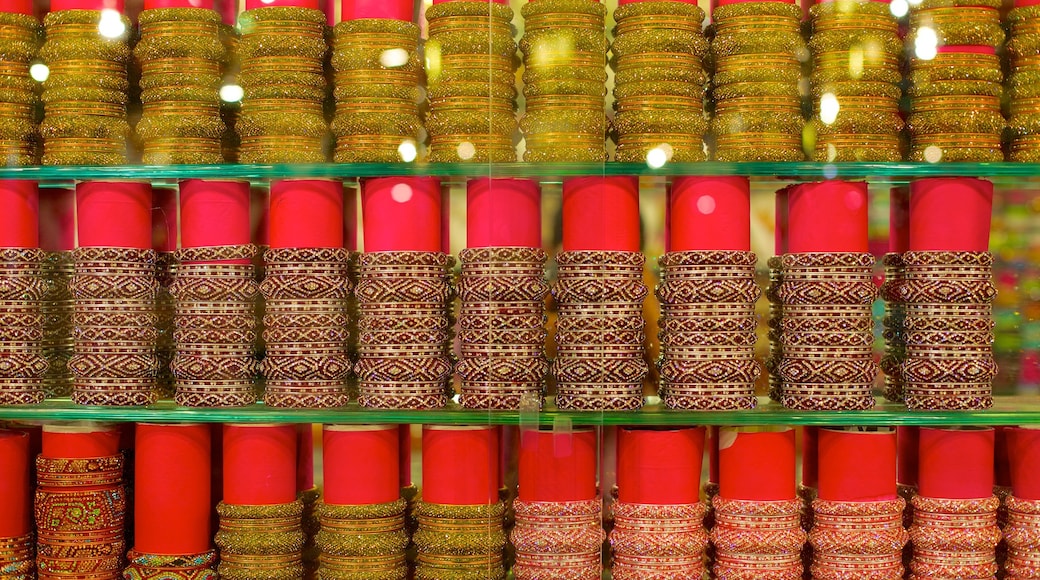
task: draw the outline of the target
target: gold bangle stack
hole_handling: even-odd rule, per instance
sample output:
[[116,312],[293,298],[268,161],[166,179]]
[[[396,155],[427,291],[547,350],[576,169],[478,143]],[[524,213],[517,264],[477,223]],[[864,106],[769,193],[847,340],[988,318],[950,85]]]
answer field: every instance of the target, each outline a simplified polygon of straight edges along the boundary
[[526,27],[519,46],[524,55],[526,112],[519,123],[525,138],[524,162],[601,162],[607,159],[605,142],[607,125],[604,109],[605,104],[606,58],[607,42],[604,27],[606,8],[595,0],[541,0],[524,4],[522,11]]
[[332,61],[334,76],[336,109],[332,127],[336,140],[334,160],[340,163],[390,163],[417,159],[424,129],[419,109],[425,99],[421,89],[423,70],[418,44],[421,29],[413,23],[389,19],[358,19],[339,23],[335,28]]
[[301,523],[303,506],[300,500],[285,504],[257,505],[235,505],[222,502],[217,505],[219,528],[214,540],[220,552],[219,577],[226,580],[297,580],[303,577],[302,551],[305,541]]
[[904,575],[902,552],[908,540],[908,534],[902,523],[905,500],[900,497],[892,500],[856,502],[831,501],[816,499],[812,505],[815,521],[808,538],[813,550],[813,558],[811,566],[812,577],[821,580],[845,580],[853,570],[867,578],[879,580],[901,580]]
[[906,314],[906,306],[901,301],[899,288],[905,276],[905,266],[901,253],[889,253],[884,256],[884,282],[879,290],[885,302],[885,314],[883,320],[883,336],[885,343],[885,351],[880,363],[885,382],[884,397],[891,402],[903,402],[904,379],[902,372],[902,365],[906,357],[906,331],[904,322]]
[[701,410],[729,410],[753,408],[756,404],[755,383],[762,370],[755,359],[756,326],[755,305],[761,293],[754,279],[756,256],[751,252],[725,251],[668,252],[660,258],[661,282],[655,291],[661,305],[660,335],[662,356],[659,367],[661,378],[660,397],[667,407],[674,409]]
[[46,165],[117,165],[127,163],[127,145],[131,132],[127,119],[128,86],[127,65],[131,56],[128,40],[132,25],[128,18],[113,11],[85,10],[64,10],[48,13],[44,20],[47,39],[40,51],[40,56],[49,68],[49,76],[45,82],[42,96],[45,114],[40,130],[44,145],[42,162]]
[[445,406],[453,368],[445,346],[451,336],[451,325],[447,312],[456,294],[451,279],[453,259],[440,252],[403,251],[362,253],[356,294],[360,305],[358,361],[354,368],[359,381],[359,403],[362,407],[390,409],[415,409],[438,408]]
[[943,499],[918,496],[913,497],[914,521],[908,533],[913,546],[913,558],[910,565],[911,576],[922,580],[946,578],[993,578],[998,571],[995,555],[995,548],[1001,538],[1001,532],[997,524],[997,510],[1000,502],[997,497],[962,499]]
[[[226,163],[238,163],[240,140],[236,128],[241,106],[241,100],[227,100],[220,98],[220,112],[221,118],[226,128],[221,141],[222,154]],[[225,79],[235,79],[236,84],[240,75],[241,61],[238,49],[240,38],[239,31],[233,26],[221,22],[219,29],[220,39],[224,47],[227,58],[221,76]]]
[[317,536],[317,543],[320,553],[320,565],[317,576],[318,580],[405,580],[408,574],[408,568],[405,551],[409,543],[405,513],[406,503],[403,498],[391,503],[364,505],[332,505],[318,502],[316,509],[321,529]]
[[321,527],[317,512],[317,506],[321,496],[320,489],[316,486],[298,493],[298,497],[303,506],[301,521],[302,529],[305,535],[305,542],[302,553],[305,580],[314,580],[317,576],[320,552],[317,543],[317,536]]
[[905,381],[904,396],[908,409],[916,410],[984,409],[992,406],[992,382],[998,372],[993,353],[993,334],[992,303],[996,296],[996,289],[992,281],[993,256],[987,252],[914,251],[904,253],[905,277],[899,288],[900,297],[905,304],[906,357],[901,369]]
[[704,577],[706,570],[704,564],[704,554],[708,544],[708,536],[703,524],[705,506],[699,503],[689,504],[638,504],[615,502],[611,508],[614,518],[614,526],[609,537],[612,553],[612,578],[619,580],[679,580]]
[[74,301],[74,353],[68,364],[74,378],[72,402],[87,405],[142,406],[153,404],[156,399],[155,385],[158,362],[155,354],[157,318],[155,300],[158,283],[155,278],[156,253],[149,249],[98,247],[81,247],[73,251],[75,273],[71,285]]
[[259,287],[265,299],[265,326],[263,334],[267,350],[261,368],[266,381],[264,399],[266,405],[274,407],[317,408],[335,408],[348,404],[347,382],[351,369],[347,348],[346,300],[352,290],[347,275],[349,251],[342,248],[272,248],[265,252],[266,277]]
[[0,148],[4,153],[9,165],[22,166],[36,164],[38,157],[38,144],[39,138],[35,110],[38,100],[35,84],[30,75],[30,63],[37,53],[42,39],[42,27],[34,16],[0,11],[0,28],[4,28],[4,35],[0,42]]
[[[994,162],[1004,160],[1001,141],[1006,124],[1001,112],[1002,74],[999,56],[993,52],[1003,44],[1004,36],[999,17],[999,3],[982,1],[963,6],[939,1],[924,1],[912,11],[910,21],[911,30],[906,40],[907,46],[916,46],[921,36],[920,31],[926,29],[936,36],[937,53],[911,57],[910,89],[911,105],[907,123],[911,141],[910,160],[933,162]],[[994,49],[987,52],[948,52],[943,47],[967,46]]]
[[504,528],[505,505],[501,503],[482,505],[450,505],[426,503],[420,500],[415,506],[414,515],[417,525],[413,538],[417,553],[415,576],[417,580],[503,580],[506,576],[503,562],[506,539]]
[[694,4],[670,1],[651,1],[624,4],[615,11],[614,17],[617,23],[612,49],[615,74],[615,108],[614,127],[617,145],[615,156],[619,162],[646,162],[650,151],[658,149],[664,152],[667,160],[679,162],[703,161],[705,157],[703,139],[707,126],[702,109],[706,76],[701,63],[708,53],[708,45],[701,31],[704,12]]
[[459,284],[459,292],[462,302],[459,320],[462,358],[456,370],[461,379],[461,404],[468,408],[499,409],[517,409],[534,402],[540,409],[548,363],[545,356],[544,300],[549,288],[544,278],[545,252],[538,248],[501,248],[468,248],[461,252],[462,272]]
[[789,253],[782,257],[783,279],[776,293],[784,308],[779,337],[784,354],[776,369],[782,381],[781,402],[785,407],[802,410],[859,410],[872,408],[875,401],[871,391],[879,368],[873,358],[873,322],[871,308],[879,292],[873,280],[874,257],[870,254],[849,252]]
[[813,32],[809,45],[813,57],[812,96],[814,107],[815,151],[813,156],[818,161],[874,161],[889,162],[903,160],[903,146],[901,136],[903,122],[899,112],[901,73],[900,64],[903,48],[897,21],[890,11],[887,3],[868,0],[838,3],[830,2],[814,4],[811,8]]
[[254,346],[256,331],[255,303],[259,293],[252,261],[257,252],[255,245],[186,248],[176,251],[177,268],[174,281],[170,289],[174,302],[174,338],[176,345],[176,353],[171,367],[176,381],[175,399],[178,405],[193,407],[218,407],[249,406],[257,401],[253,382],[259,370],[255,359]]
[[517,45],[513,39],[511,25],[514,11],[507,5],[493,2],[456,1],[435,4],[427,8],[426,17],[429,23],[429,37],[424,48],[427,65],[427,85],[430,107],[425,125],[430,137],[429,159],[433,162],[516,162],[514,139],[518,128],[515,112],[515,81]]
[[41,276],[41,265],[45,253],[35,248],[1,248],[0,253],[0,316],[6,319],[6,324],[0,325],[0,406],[13,405],[36,405],[44,400],[43,382],[49,364],[41,348],[42,330],[40,304],[45,291],[45,286]]
[[241,141],[239,157],[242,163],[320,163],[325,161],[328,130],[323,108],[326,90],[326,82],[323,65],[327,50],[326,16],[322,11],[309,8],[270,6],[245,11],[240,17],[239,24],[242,34],[238,47],[241,63],[239,81],[244,93],[235,127]]
[[140,39],[133,51],[141,71],[141,87],[142,115],[136,129],[143,146],[143,163],[156,165],[175,164],[214,164],[223,162],[222,141],[226,128],[220,116],[219,92],[227,53],[220,36],[221,17],[215,10],[201,8],[161,8],[142,11],[139,18]]
[[597,497],[583,501],[523,501],[518,499],[513,501],[516,523],[509,536],[517,556],[512,572],[516,580],[598,580],[602,575],[601,551],[606,535],[602,527],[602,509],[601,498]]
[[1006,46],[1006,51],[1009,56],[1009,74],[1006,94],[1010,103],[1008,123],[1010,130],[1009,160],[1019,162],[1040,162],[1040,88],[1040,60],[1037,56],[1040,45],[1040,6],[1023,6],[1012,9],[1007,16],[1010,26],[1011,37]]
[[40,312],[43,319],[43,337],[41,344],[44,357],[48,360],[48,368],[43,383],[43,388],[46,398],[69,397],[72,391],[72,376],[67,366],[68,361],[73,353],[72,321],[73,315],[73,301],[69,286],[73,272],[73,259],[71,251],[48,252],[41,265],[41,272],[46,288],[41,304]]
[[157,335],[156,344],[156,354],[158,366],[156,378],[156,389],[159,399],[172,399],[175,394],[175,379],[171,366],[175,353],[174,326],[175,307],[173,297],[170,292],[170,287],[174,280],[176,266],[174,252],[164,251],[156,252],[155,277],[158,283],[156,298],[156,313],[157,317],[156,328]]
[[714,11],[714,37],[710,44],[715,65],[712,94],[715,108],[711,126],[714,142],[713,159],[720,161],[800,161],[804,159],[802,140],[804,121],[802,117],[799,84],[802,66],[797,55],[805,51],[805,44],[800,32],[801,11],[797,5],[783,2],[753,1],[716,7]]
[[556,331],[557,355],[551,366],[551,371],[557,382],[556,405],[561,410],[586,411],[619,411],[640,409],[643,403],[642,385],[649,369],[644,356],[644,319],[642,314],[643,302],[648,292],[643,280],[645,256],[638,252],[614,251],[568,251],[557,254],[558,278],[552,290],[559,312]]
[[35,495],[35,519],[37,527],[37,570],[39,580],[58,580],[70,578],[88,578],[92,580],[120,580],[125,550],[124,530],[128,495],[123,483],[124,458],[120,455],[83,459],[68,459],[37,457],[36,466],[38,485]]
[[36,576],[34,535],[30,533],[23,536],[0,538],[0,572],[6,580],[34,580]]

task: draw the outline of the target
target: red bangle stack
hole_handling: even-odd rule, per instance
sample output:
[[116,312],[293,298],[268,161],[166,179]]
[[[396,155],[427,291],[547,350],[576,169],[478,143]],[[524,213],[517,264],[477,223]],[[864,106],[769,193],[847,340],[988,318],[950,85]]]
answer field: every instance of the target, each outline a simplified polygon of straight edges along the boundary
[[0,480],[0,501],[5,507],[0,519],[0,569],[6,577],[12,580],[29,580],[35,577],[35,551],[32,523],[31,479],[29,434],[12,430],[0,430],[0,473],[4,473]]
[[1040,470],[1040,430],[1019,427],[1009,429],[1008,438],[1012,495],[1007,498],[1008,518],[1004,533],[1008,551],[1005,567],[1006,577],[1012,580],[1034,578],[1040,575],[1040,483],[1036,475]]

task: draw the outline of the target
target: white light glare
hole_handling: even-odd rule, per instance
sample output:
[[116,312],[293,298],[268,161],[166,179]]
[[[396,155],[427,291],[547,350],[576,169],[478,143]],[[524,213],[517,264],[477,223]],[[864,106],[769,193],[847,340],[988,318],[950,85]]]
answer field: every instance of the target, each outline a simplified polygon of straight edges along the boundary
[[105,9],[101,11],[98,27],[99,34],[105,38],[114,39],[118,38],[124,35],[126,31],[126,27],[119,12],[112,9]]
[[244,91],[242,87],[236,84],[229,84],[221,87],[219,93],[221,100],[228,103],[233,103],[240,102],[244,95]]
[[670,160],[673,154],[673,150],[671,146],[667,144],[662,144],[648,151],[646,157],[647,164],[650,168],[655,169],[662,167]]
[[938,40],[936,33],[931,27],[923,26],[918,29],[914,44],[914,52],[917,58],[924,60],[932,60],[937,56]]
[[29,70],[30,76],[36,81],[41,83],[45,81],[49,78],[49,68],[44,63],[34,63]]
[[906,16],[909,10],[909,4],[907,0],[892,0],[890,3],[890,12],[894,17],[899,18]]
[[417,157],[417,149],[415,143],[409,139],[401,143],[398,148],[398,152],[403,162],[413,162]]
[[380,55],[380,61],[381,65],[387,68],[394,68],[402,66],[408,63],[409,57],[408,51],[402,48],[385,49]]
[[819,111],[820,119],[825,125],[830,125],[835,122],[840,110],[840,105],[836,96],[829,92],[822,95],[820,100]]

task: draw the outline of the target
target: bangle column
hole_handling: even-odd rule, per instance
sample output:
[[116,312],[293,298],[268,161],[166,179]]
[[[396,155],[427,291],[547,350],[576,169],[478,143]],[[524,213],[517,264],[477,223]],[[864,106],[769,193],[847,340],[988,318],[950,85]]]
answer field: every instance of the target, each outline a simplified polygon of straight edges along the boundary
[[1040,69],[1040,63],[1035,56],[1038,38],[1038,27],[1040,11],[1033,2],[1026,0],[1014,1],[1014,8],[1007,13],[1007,19],[1010,24],[1010,37],[1004,48],[1009,56],[1010,74],[1007,80],[1006,90],[1011,104],[1008,123],[1011,134],[1008,161],[1032,162],[1038,159],[1040,152],[1040,134],[1037,130],[1038,111],[1036,105],[1036,100],[1040,95],[1032,80]]
[[35,577],[35,564],[34,537],[32,525],[31,475],[30,460],[30,437],[29,433],[12,430],[0,429],[0,482],[0,501],[5,506],[0,518],[0,569],[9,580],[30,580]]
[[152,226],[152,247],[156,253],[155,276],[158,283],[156,298],[157,329],[156,349],[157,365],[156,388],[159,399],[173,399],[175,389],[174,378],[170,367],[174,354],[174,306],[170,288],[174,280],[176,265],[176,252],[179,241],[179,221],[178,194],[176,188],[160,187],[153,189]]
[[789,185],[775,191],[774,218],[774,255],[768,259],[769,283],[764,293],[769,303],[768,335],[769,341],[769,353],[764,365],[769,377],[769,398],[777,402],[781,402],[783,381],[778,369],[783,357],[783,349],[781,341],[783,306],[779,293],[783,277],[783,269],[782,256],[787,253],[789,233],[789,209],[788,204],[790,192],[795,186]]
[[1007,499],[1008,519],[1004,534],[1008,549],[1005,573],[1008,580],[1023,580],[1040,575],[1040,546],[1036,541],[1037,532],[1040,528],[1040,437],[1040,431],[1030,428],[1016,427],[1009,430],[1008,437],[1012,494]]
[[45,253],[41,271],[46,287],[46,291],[41,302],[41,314],[43,318],[43,337],[41,343],[43,353],[49,362],[43,385],[44,392],[47,397],[69,397],[72,390],[72,376],[67,364],[73,353],[72,323],[73,301],[69,286],[73,272],[73,252],[76,234],[75,213],[75,190],[71,188],[47,188],[40,191],[39,202],[39,233],[40,247]]
[[643,303],[648,291],[644,281],[645,256],[640,252],[640,229],[638,179],[632,177],[586,177],[563,180],[563,251],[555,257],[559,268],[558,279],[552,291],[560,309],[556,330],[557,355],[550,369],[557,382],[556,405],[561,410],[597,411],[639,409],[643,403],[643,381],[649,370],[645,359]]
[[881,288],[881,295],[885,302],[884,335],[885,343],[885,353],[879,365],[885,376],[885,386],[884,395],[886,399],[895,402],[903,402],[904,378],[902,372],[902,365],[906,357],[906,334],[905,324],[906,308],[900,297],[900,288],[905,276],[905,267],[903,255],[909,248],[909,188],[903,186],[890,188],[889,250],[884,257],[884,282]]
[[39,101],[34,81],[30,74],[30,66],[37,54],[43,37],[41,24],[34,15],[33,3],[23,0],[16,0],[5,4],[0,10],[0,22],[5,30],[3,54],[0,58],[0,68],[4,71],[2,75],[5,89],[0,99],[0,114],[6,120],[0,131],[0,150],[4,150],[8,165],[19,166],[29,166],[39,162],[39,132],[35,117],[35,109]]

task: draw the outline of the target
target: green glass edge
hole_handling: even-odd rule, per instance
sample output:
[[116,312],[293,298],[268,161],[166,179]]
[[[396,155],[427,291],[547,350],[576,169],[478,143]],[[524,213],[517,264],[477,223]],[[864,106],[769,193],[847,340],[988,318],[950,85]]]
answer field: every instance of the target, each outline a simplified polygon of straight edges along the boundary
[[254,164],[147,166],[143,165],[111,166],[41,166],[0,168],[0,179],[28,179],[42,181],[125,179],[148,180],[213,179],[349,178],[391,176],[479,177],[483,176],[504,177],[552,178],[592,175],[642,175],[675,176],[680,175],[774,177],[803,180],[845,178],[901,179],[944,176],[959,177],[1016,178],[1040,177],[1040,164],[1022,163],[952,163],[938,164],[902,162],[888,163],[753,162],[739,163],[708,162],[667,164],[659,169],[640,163],[611,163],[572,163],[550,164],[516,163],[482,164],[447,163],[337,164],[333,163],[264,165]]
[[349,424],[416,423],[454,425],[500,424],[505,425],[557,425],[562,422],[577,425],[808,425],[830,426],[943,425],[979,426],[994,425],[1040,425],[1040,396],[999,396],[992,409],[981,411],[909,411],[903,406],[879,400],[876,408],[866,411],[796,411],[783,408],[765,398],[760,398],[758,408],[747,411],[692,412],[667,410],[658,405],[649,405],[636,412],[562,412],[550,408],[540,411],[487,411],[462,409],[454,404],[445,409],[389,411],[362,409],[354,405],[340,409],[311,410],[272,408],[259,404],[243,408],[190,408],[176,406],[172,401],[162,401],[151,407],[97,407],[76,405],[67,399],[54,399],[31,407],[0,407],[0,419],[29,422],[72,421],[92,421],[180,423],[196,422],[269,423],[332,423]]

